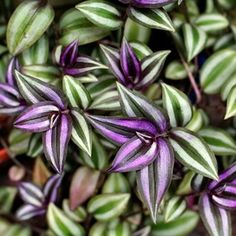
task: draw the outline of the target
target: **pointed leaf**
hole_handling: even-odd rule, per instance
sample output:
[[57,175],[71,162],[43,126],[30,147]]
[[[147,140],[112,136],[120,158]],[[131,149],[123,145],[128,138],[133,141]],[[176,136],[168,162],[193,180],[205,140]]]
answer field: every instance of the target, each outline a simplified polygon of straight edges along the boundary
[[198,28],[187,23],[183,26],[184,39],[185,47],[186,47],[187,57],[188,61],[190,61],[202,51],[205,45],[207,40],[207,36],[205,32]]
[[130,7],[127,13],[131,19],[149,28],[160,29],[160,30],[175,31],[173,24],[170,18],[167,13],[163,10],[159,9],[141,9]]
[[18,6],[12,15],[9,21],[7,28],[7,43],[10,53],[15,55],[21,52],[35,43],[43,34],[47,29],[53,20],[54,16],[54,12],[52,8],[49,4],[41,4],[37,2],[28,1],[24,1]]
[[205,192],[201,197],[199,203],[199,208],[200,214],[202,221],[206,228],[208,232],[211,236],[228,236],[232,235],[231,223],[231,219],[230,214],[226,209],[220,208],[211,202],[209,197]]
[[88,212],[92,214],[97,220],[102,221],[110,221],[111,219],[119,216],[124,212],[130,197],[130,194],[124,193],[122,194],[101,194],[94,197],[89,201],[88,206]]
[[177,0],[131,0],[132,5],[137,6],[135,7],[147,8],[145,7],[150,8],[161,7],[169,4],[176,1]]
[[27,155],[31,157],[36,157],[43,153],[43,147],[42,142],[41,135],[36,133],[37,134],[32,134],[32,135],[29,142]]
[[234,86],[231,90],[228,96],[227,101],[227,107],[225,117],[225,119],[232,118],[230,117],[236,116],[236,101],[235,103],[236,99],[236,86]]
[[169,117],[171,126],[173,127],[180,126],[184,126],[191,120],[192,116],[192,108],[191,103],[187,96],[181,91],[169,85],[162,83],[162,92],[163,106],[167,112]]
[[218,179],[217,168],[217,163],[214,154],[210,149],[203,139],[198,136],[194,133],[188,130],[181,128],[172,129],[169,139],[174,150],[177,158],[181,163],[190,169],[204,176],[214,179]]
[[24,205],[17,210],[16,214],[17,218],[19,218],[21,220],[27,220],[36,216],[42,215],[45,214],[46,210],[42,208],[39,208],[35,206],[29,204],[25,204],[27,205]]
[[75,64],[77,58],[78,50],[78,41],[74,40],[76,41],[74,41],[65,47],[61,53],[60,58],[60,65],[64,67],[73,65],[74,64]]
[[232,89],[233,91],[233,87],[236,86],[236,72],[231,75],[233,76],[230,76],[226,83],[225,82],[223,87],[222,85],[221,92],[221,97],[224,102],[228,97],[231,91]]
[[100,27],[103,28],[111,30],[115,30],[121,27],[122,23],[121,17],[121,13],[110,3],[106,1],[100,0],[88,0],[84,2],[77,5],[76,4],[76,8],[84,14],[91,22]]
[[44,152],[47,159],[52,166],[57,172],[61,174],[63,172],[65,160],[66,159],[67,151],[69,140],[71,136],[72,125],[71,124],[71,120],[69,116],[65,114],[62,114],[57,123],[54,127],[50,129],[43,134],[43,140]]

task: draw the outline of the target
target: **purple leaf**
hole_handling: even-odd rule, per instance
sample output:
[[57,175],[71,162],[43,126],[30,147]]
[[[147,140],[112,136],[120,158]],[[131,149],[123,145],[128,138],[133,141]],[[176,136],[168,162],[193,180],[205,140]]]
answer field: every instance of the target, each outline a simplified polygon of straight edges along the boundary
[[0,106],[4,106],[9,107],[19,106],[20,105],[19,98],[20,100],[20,95],[16,89],[12,86],[8,85],[9,84],[0,83]]
[[130,45],[128,43],[126,39],[124,37],[122,44],[120,56],[121,58],[121,66],[126,77],[132,84],[135,84],[139,82],[141,78],[141,64]]
[[17,210],[16,214],[17,218],[19,218],[21,220],[27,220],[36,216],[42,215],[46,213],[46,209],[42,208],[40,208],[27,204],[25,205],[24,205],[20,208]]
[[52,115],[59,112],[59,108],[56,106],[51,102],[40,102],[37,104],[35,104],[29,107],[22,112],[17,118],[14,123],[14,126],[17,128],[32,132],[42,132],[47,130],[51,127]]
[[121,67],[120,62],[120,54],[118,50],[114,48],[102,45],[100,45],[101,48],[106,58],[111,70],[115,76],[122,84],[127,85],[127,80],[126,80]]
[[160,139],[156,142],[158,142],[158,148],[159,146],[158,156],[152,164],[137,172],[137,179],[138,191],[140,194],[143,201],[148,208],[151,214],[152,218],[155,224],[157,218],[157,212],[160,204],[164,196],[168,189],[172,179],[173,168],[174,164],[174,156],[172,148],[169,143],[166,139]]
[[75,64],[78,53],[78,41],[74,41],[69,44],[69,45],[64,48],[61,54],[60,59],[60,63],[62,67],[69,67]]
[[217,205],[222,208],[230,210],[235,210],[236,208],[236,196],[230,196],[232,197],[222,194],[224,196],[220,196],[214,195],[212,197],[212,201]]
[[43,134],[43,140],[44,152],[46,157],[54,169],[60,174],[62,174],[64,168],[64,164],[67,152],[68,144],[71,134],[72,127],[71,122],[71,120],[69,116],[65,114],[62,114],[57,123],[57,125],[47,131]]
[[45,196],[48,205],[50,202],[54,202],[56,201],[59,187],[61,185],[62,177],[61,175],[52,175],[47,181],[43,189],[43,192]]
[[149,135],[154,136],[157,134],[157,130],[155,126],[150,122],[147,120],[143,118],[123,118],[115,117],[95,116],[87,115],[87,117],[91,124],[105,137],[109,139],[115,143],[119,145],[123,144],[136,134],[136,132],[143,133],[149,136]]
[[6,77],[6,81],[9,85],[14,86],[15,86],[16,82],[15,80],[14,71],[15,69],[19,70],[19,63],[16,57],[12,57],[8,65]]
[[24,75],[19,72],[15,70],[15,72],[17,84],[21,94],[28,103],[34,104],[43,101],[54,101],[61,109],[65,109],[67,107],[67,103],[63,94],[55,87],[38,79],[28,76]]
[[25,203],[38,207],[41,207],[44,200],[44,196],[43,193],[39,187],[31,183],[25,182],[24,182],[19,185],[19,192],[22,199]]
[[231,223],[231,219],[230,214],[227,210],[223,209],[212,203],[207,193],[205,193],[200,197],[199,206],[199,210],[202,221],[208,231],[210,235],[219,236],[231,236],[232,234]]
[[156,142],[150,143],[152,142],[146,143],[145,143],[137,137],[135,136],[123,145],[122,146],[116,155],[116,156],[109,171],[116,172],[125,172],[139,170],[147,166],[153,162],[157,157],[158,153],[158,145]]
[[131,4],[134,6],[143,8],[147,7],[145,8],[152,8],[161,7],[174,2],[177,0],[131,0]]
[[10,108],[2,107],[0,104],[0,114],[13,115],[15,115],[21,112],[25,109],[25,106],[21,105],[23,106],[12,107],[8,107]]

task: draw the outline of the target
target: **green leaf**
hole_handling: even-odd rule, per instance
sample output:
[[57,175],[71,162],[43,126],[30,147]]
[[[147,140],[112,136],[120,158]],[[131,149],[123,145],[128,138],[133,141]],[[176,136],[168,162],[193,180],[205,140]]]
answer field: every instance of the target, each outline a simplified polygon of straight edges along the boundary
[[10,53],[14,55],[18,54],[27,48],[33,45],[43,34],[47,29],[52,22],[54,17],[54,12],[52,8],[49,4],[43,4],[37,1],[24,1],[18,6],[12,15],[9,21],[7,28],[7,45]]
[[56,235],[61,236],[69,236],[67,235],[76,236],[81,236],[85,235],[84,228],[83,230],[82,226],[68,218],[64,212],[62,211],[52,203],[50,203],[48,207],[47,216],[47,220],[49,227]]
[[207,38],[206,33],[197,27],[191,25],[187,23],[183,25],[183,29],[184,41],[185,45],[187,54],[187,59],[189,62],[203,50],[206,43]]
[[203,118],[204,120],[203,115],[200,109],[193,109],[193,114],[192,118],[186,126],[185,126],[188,130],[195,131],[195,132],[200,130],[204,123]]
[[137,42],[130,42],[130,44],[135,53],[139,60],[141,60],[145,57],[148,56],[153,53],[151,49],[145,44]]
[[10,213],[11,210],[13,205],[13,202],[17,193],[17,189],[14,187],[6,187],[2,186],[1,188],[0,186],[0,212],[1,214],[5,214]]
[[186,201],[181,198],[182,197],[176,196],[168,200],[167,204],[166,204],[164,212],[164,216],[165,222],[169,222],[174,220],[181,216],[183,214],[187,207]]
[[228,27],[229,25],[229,23],[226,17],[220,14],[216,13],[211,13],[213,14],[201,14],[199,17],[198,16],[194,22],[196,26],[197,26],[204,31],[208,33],[216,33],[220,30],[222,30]]
[[179,195],[187,195],[191,193],[192,191],[192,185],[191,187],[193,176],[194,178],[195,174],[193,171],[188,171],[184,176],[177,189],[176,194]]
[[163,106],[167,112],[167,113],[169,117],[171,126],[173,127],[180,126],[184,126],[191,120],[192,116],[192,108],[191,103],[188,98],[184,93],[177,89],[169,85],[162,83],[162,92]]
[[76,40],[79,41],[79,45],[83,45],[97,41],[105,37],[111,33],[106,29],[97,26],[90,22],[84,15],[84,14],[76,9],[71,9],[67,11],[62,15],[62,16],[59,23],[59,27],[62,34],[60,40],[59,38],[59,43],[65,46]]
[[42,64],[46,64],[48,59],[49,53],[49,42],[47,37],[45,36],[47,35],[43,35],[33,46],[26,50],[21,54],[20,59],[23,65]]
[[72,132],[71,137],[73,142],[85,152],[90,156],[91,154],[92,148],[91,141],[92,143],[90,129],[84,117],[79,111],[75,110],[71,110],[72,126]]
[[204,140],[191,131],[187,130],[183,128],[176,128],[171,130],[169,139],[174,150],[177,158],[183,165],[196,172],[212,179],[218,179],[217,168],[217,163],[214,154],[207,145]]
[[107,232],[106,236],[127,236],[131,235],[130,223],[124,221],[114,220],[110,222],[107,226]]
[[186,236],[197,226],[199,219],[199,214],[193,211],[187,210],[186,212],[177,219],[173,221],[166,223],[162,220],[164,219],[159,218],[159,222],[155,225],[153,225],[151,233],[151,236]]
[[218,39],[217,40],[214,45],[214,46],[213,50],[216,51],[224,49],[230,48],[234,49],[235,47],[235,43],[236,45],[235,39],[233,33],[228,33],[230,34],[225,34]]
[[41,134],[35,133],[36,134],[32,134],[30,139],[29,142],[28,148],[27,155],[31,157],[36,157],[43,153],[42,137]]
[[201,85],[205,93],[210,94],[218,93],[225,83],[229,78],[236,70],[236,51],[228,49],[226,49],[217,52],[210,56],[205,63],[202,68],[200,72],[200,79]]
[[73,107],[80,107],[80,106],[85,109],[88,107],[91,101],[91,98],[88,92],[81,82],[77,79],[76,79],[71,76],[65,75],[63,78],[63,90],[69,101],[70,106]]
[[87,18],[89,20],[96,25],[103,28],[111,30],[115,30],[121,27],[122,23],[121,16],[120,12],[110,3],[106,1],[102,0],[88,0],[76,5],[76,8],[84,14]]
[[120,216],[125,210],[130,197],[130,194],[125,193],[119,194],[112,194],[106,193],[108,194],[101,194],[94,197],[89,201],[88,206],[88,212],[92,214],[97,220],[102,221],[109,221],[113,218]]
[[[180,80],[185,79],[189,76],[188,75],[183,65],[178,61],[172,61],[167,67],[165,72],[165,76],[167,79],[176,80]],[[191,72],[195,71],[194,70],[194,65],[190,64],[189,67]]]
[[236,116],[236,86],[234,86],[231,90],[227,99],[227,107],[225,117],[225,119],[232,118],[230,117]]
[[128,9],[128,16],[133,20],[139,23],[140,24],[145,26],[149,28],[159,29],[164,30],[171,31],[175,31],[173,24],[170,18],[166,12],[166,11],[159,9],[149,9],[135,8],[131,7],[129,8]]
[[123,174],[119,173],[114,173],[110,174],[104,183],[102,190],[102,193],[128,193],[130,192],[130,188],[129,183],[125,176]]
[[225,101],[229,95],[231,90],[236,84],[236,73],[233,74],[233,75],[229,77],[229,78],[226,82],[226,84],[225,82],[223,87],[222,85],[221,92],[221,96],[222,100],[224,100]]
[[91,228],[89,232],[89,236],[102,236],[106,235],[107,229],[107,224],[103,222],[96,222]]
[[217,155],[221,155],[225,156],[230,155],[235,155],[236,153],[236,144],[233,138],[229,133],[222,129],[214,127],[206,127],[202,129],[197,133],[206,141],[206,142],[213,152]]

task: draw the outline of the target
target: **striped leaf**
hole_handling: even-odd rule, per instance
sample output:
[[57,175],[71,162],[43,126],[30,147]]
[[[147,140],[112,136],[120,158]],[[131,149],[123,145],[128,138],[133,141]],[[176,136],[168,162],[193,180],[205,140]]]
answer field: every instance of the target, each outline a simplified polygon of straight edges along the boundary
[[106,235],[107,231],[107,224],[103,222],[96,222],[91,228],[89,231],[89,236],[102,236]]
[[142,73],[142,80],[138,83],[137,88],[142,88],[147,86],[154,82],[158,77],[159,76],[164,65],[166,59],[170,52],[170,51],[165,50],[167,51],[159,51],[150,55],[146,57],[141,61]]
[[105,37],[110,34],[109,30],[99,27],[90,22],[84,15],[84,14],[76,9],[70,9],[63,14],[60,20],[59,25],[60,30],[62,33],[60,40],[59,38],[59,43],[65,46],[76,40],[79,41],[80,45],[83,45],[97,41]]
[[121,27],[122,23],[121,16],[120,12],[110,3],[106,1],[102,0],[88,0],[75,6],[77,7],[76,8],[84,14],[91,22],[100,27],[111,30],[115,30]]
[[49,4],[40,4],[36,1],[24,1],[18,6],[12,15],[9,21],[7,28],[7,45],[10,53],[14,55],[18,54],[27,48],[33,45],[43,34],[47,29],[53,20],[54,16],[54,12],[52,8]]
[[196,174],[192,171],[188,171],[184,176],[179,185],[176,192],[177,195],[188,195],[188,194],[192,193],[192,181],[194,177]]
[[26,50],[21,54],[20,59],[23,65],[42,64],[46,64],[48,59],[49,53],[49,42],[47,37],[45,36],[47,35],[43,35],[33,46]]
[[145,57],[148,56],[153,53],[152,51],[146,44],[138,42],[130,42],[130,44],[132,48],[139,60],[141,60]]
[[207,94],[211,94],[218,93],[229,77],[235,72],[236,68],[236,52],[233,50],[227,49],[216,52],[211,56],[210,56],[204,64],[200,72],[200,79],[201,85],[203,89]]
[[228,96],[227,101],[227,107],[225,117],[225,119],[227,119],[231,117],[236,116],[236,86],[234,86],[231,90]]
[[113,218],[120,216],[126,209],[126,207],[130,197],[130,194],[124,193],[116,194],[112,194],[106,193],[108,194],[101,194],[94,197],[89,201],[88,206],[88,212],[92,214],[97,220],[102,221],[109,221]]
[[0,191],[0,204],[1,202],[0,211],[2,213],[6,213],[4,214],[10,213],[11,209],[12,209],[15,197],[17,193],[17,189],[14,187],[5,186],[1,186]]
[[215,42],[213,50],[216,51],[228,48],[230,48],[234,49],[235,45],[235,39],[233,33],[228,33],[230,34],[225,34],[222,36]]
[[43,151],[42,138],[40,134],[34,133],[36,134],[32,134],[32,135],[29,142],[27,155],[31,157],[36,157],[43,153]]
[[207,40],[207,37],[205,32],[199,28],[186,23],[185,25],[184,23],[183,30],[184,42],[186,50],[187,55],[187,59],[189,62],[203,50]]
[[196,172],[210,178],[214,179],[218,179],[217,168],[217,163],[214,154],[210,149],[203,139],[198,136],[194,133],[183,128],[176,128],[171,131],[169,139],[172,146],[175,152],[177,158],[183,165]]
[[72,128],[72,132],[71,137],[73,142],[85,152],[90,156],[91,155],[92,147],[92,143],[91,145],[92,140],[91,139],[91,135],[89,127],[84,117],[79,111],[75,110],[71,110]]
[[235,155],[236,153],[236,144],[233,138],[229,133],[222,129],[214,127],[206,127],[202,129],[197,133],[206,141],[206,142],[214,153],[217,155],[221,155],[225,156],[230,155]]
[[204,116],[203,118],[202,110],[198,109],[193,108],[195,109],[193,109],[193,114],[192,118],[189,122],[185,127],[189,130],[197,132],[198,131],[199,131],[204,124]]
[[102,190],[102,193],[129,193],[130,191],[130,186],[128,181],[124,175],[120,173],[113,173],[111,174],[110,174],[104,183]]
[[70,76],[66,75],[63,78],[63,90],[68,99],[69,103],[71,107],[80,107],[80,106],[85,109],[88,107],[91,101],[91,98],[87,90],[86,89],[79,80],[77,80]]
[[229,23],[226,17],[220,14],[216,13],[211,13],[213,14],[202,14],[198,17],[196,18],[195,22],[194,22],[196,26],[197,26],[204,31],[208,33],[214,33],[224,29],[228,27]]
[[127,236],[131,235],[131,226],[129,222],[122,221],[116,220],[115,222],[115,220],[111,222],[107,225],[107,232],[106,236],[122,236],[126,235]]
[[198,213],[193,211],[187,210],[187,211],[175,220],[167,223],[165,223],[163,218],[160,217],[159,220],[156,225],[153,225],[151,233],[152,236],[172,236],[170,235],[177,236],[186,236],[193,231],[196,227],[199,221],[199,217]]
[[120,98],[121,106],[123,113],[130,117],[146,117],[155,123],[155,124],[161,131],[165,131],[168,127],[169,126],[167,117],[164,115],[162,110],[154,104],[149,101],[139,93],[132,91],[126,88],[122,85],[118,83],[117,82],[117,86]]
[[221,97],[224,102],[228,97],[232,88],[235,86],[236,86],[236,73],[233,73],[233,75],[229,77],[229,78],[226,82],[226,84],[225,82],[223,87],[222,85],[221,92]]
[[200,197],[199,206],[199,210],[202,221],[206,228],[210,236],[230,236],[232,235],[231,222],[231,218],[230,213],[226,210],[217,206],[211,202],[211,198],[205,193]]
[[[188,75],[184,67],[180,62],[176,61],[172,61],[167,67],[165,72],[165,76],[167,79],[176,80],[180,80],[185,79],[189,76]],[[190,64],[189,67],[191,72],[195,71],[194,70],[194,65]]]
[[142,25],[143,25],[149,28],[159,29],[164,30],[171,31],[175,31],[173,24],[166,11],[159,9],[146,9],[129,7],[127,13],[130,18],[135,21]]
[[100,172],[89,168],[84,166],[77,169],[72,178],[72,180],[70,186],[70,191],[69,195],[70,207],[73,211],[74,210],[80,205],[87,201],[90,197],[94,195],[97,189],[98,182],[100,177]]
[[181,198],[181,197],[176,196],[170,199],[169,199],[165,207],[164,212],[164,216],[165,222],[169,222],[174,220],[181,216],[183,214],[187,207],[186,201]]
[[54,86],[48,84],[38,79],[28,76],[24,75],[17,71],[15,71],[16,78],[17,84],[22,96],[23,96],[25,100],[31,104],[34,104],[43,101],[52,101],[56,103],[60,108],[65,109],[65,108],[67,104],[63,95],[60,90],[59,90]]
[[56,235],[61,236],[69,236],[67,235],[76,236],[81,236],[85,235],[84,229],[83,229],[81,225],[73,221],[69,218],[66,215],[66,214],[53,204],[51,203],[48,208],[47,215],[47,220],[49,227]]
[[72,220],[78,222],[82,222],[86,219],[87,215],[87,213],[83,206],[79,207],[78,207],[74,210],[73,211],[70,207],[69,201],[68,199],[64,199],[62,205],[63,210],[68,217]]
[[177,89],[169,85],[162,83],[162,92],[163,106],[167,112],[170,120],[170,123],[172,127],[180,126],[184,126],[191,120],[192,116],[192,107],[190,102],[188,98],[184,93]]

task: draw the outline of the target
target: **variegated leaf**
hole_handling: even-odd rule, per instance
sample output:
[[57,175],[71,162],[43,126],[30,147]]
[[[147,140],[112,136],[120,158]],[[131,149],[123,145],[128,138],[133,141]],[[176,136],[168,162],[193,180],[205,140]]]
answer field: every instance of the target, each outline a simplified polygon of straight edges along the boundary
[[231,117],[236,116],[236,86],[234,86],[231,90],[228,96],[227,101],[227,107],[225,117],[225,119],[227,119]]
[[221,98],[225,101],[228,97],[232,88],[236,86],[236,72],[232,74],[226,82],[226,84],[225,82],[223,87],[222,85],[221,92]]

